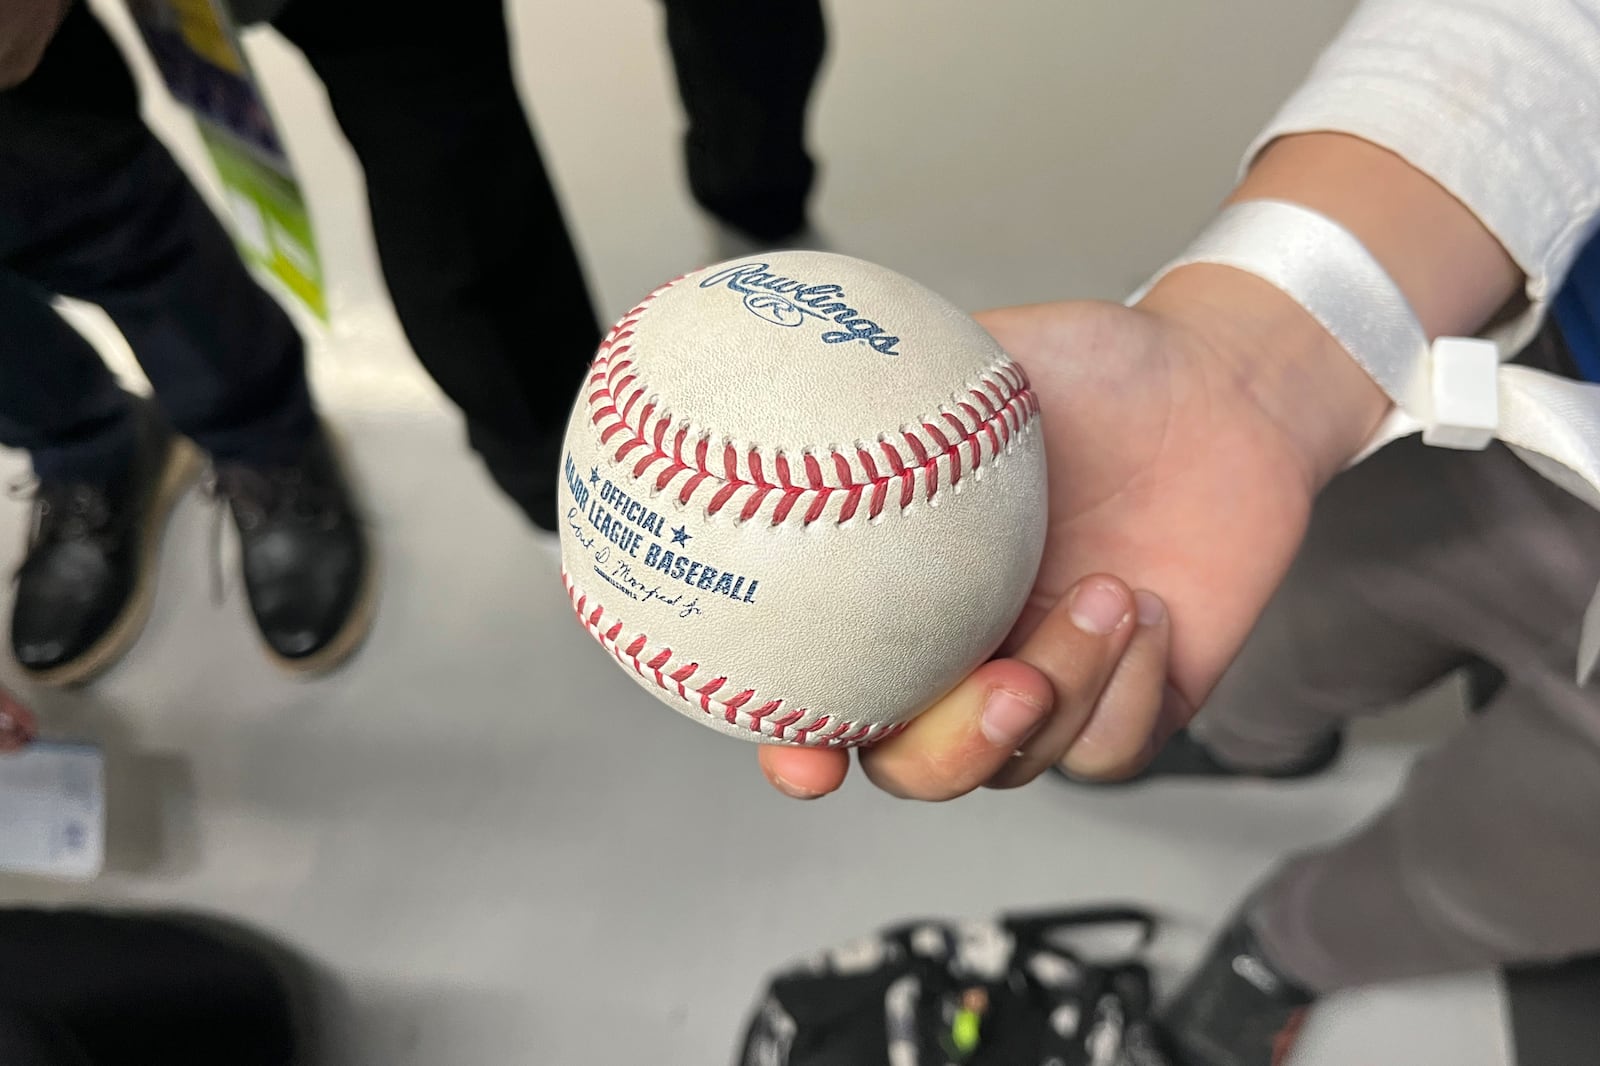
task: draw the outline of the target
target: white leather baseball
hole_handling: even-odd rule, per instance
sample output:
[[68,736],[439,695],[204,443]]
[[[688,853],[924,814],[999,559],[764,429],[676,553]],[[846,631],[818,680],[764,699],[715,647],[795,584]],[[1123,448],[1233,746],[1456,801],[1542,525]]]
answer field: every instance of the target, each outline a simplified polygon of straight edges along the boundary
[[1045,466],[1036,403],[1022,372],[976,322],[927,289],[885,268],[831,253],[777,252],[707,268],[657,290],[624,317],[602,343],[568,426],[561,501],[564,579],[581,623],[641,685],[681,712],[730,735],[761,742],[840,747],[871,743],[897,730],[993,653],[1020,611],[1038,566],[1045,530]]

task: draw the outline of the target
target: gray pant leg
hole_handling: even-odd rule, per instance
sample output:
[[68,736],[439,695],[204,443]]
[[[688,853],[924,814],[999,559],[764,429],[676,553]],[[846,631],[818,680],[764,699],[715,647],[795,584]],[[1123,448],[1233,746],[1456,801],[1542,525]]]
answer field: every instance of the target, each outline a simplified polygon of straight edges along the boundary
[[1296,763],[1350,718],[1382,712],[1405,701],[1471,660],[1447,617],[1453,607],[1416,576],[1417,541],[1432,542],[1431,530],[1443,519],[1426,489],[1418,495],[1418,481],[1429,458],[1415,441],[1396,444],[1336,479],[1318,500],[1305,541],[1290,570],[1240,654],[1191,725],[1191,733],[1226,764],[1242,769],[1268,770]]
[[1482,717],[1418,762],[1397,802],[1354,836],[1329,849],[1294,859],[1267,883],[1249,916],[1269,956],[1303,984],[1322,992],[1365,984],[1503,964],[1553,961],[1600,950],[1600,710],[1588,699],[1585,725],[1552,710],[1547,697],[1513,682]]
[[1600,688],[1579,688],[1574,679],[1579,618],[1600,576],[1600,514],[1533,473],[1501,447],[1469,455],[1415,447],[1394,457],[1406,464],[1412,494],[1433,520],[1409,508],[1415,552],[1392,563],[1391,579],[1437,617],[1444,637],[1502,666],[1510,681],[1490,709],[1417,764],[1393,805],[1345,842],[1295,858],[1267,881],[1247,913],[1270,957],[1298,980],[1319,991],[1495,964],[1548,961],[1600,948]]

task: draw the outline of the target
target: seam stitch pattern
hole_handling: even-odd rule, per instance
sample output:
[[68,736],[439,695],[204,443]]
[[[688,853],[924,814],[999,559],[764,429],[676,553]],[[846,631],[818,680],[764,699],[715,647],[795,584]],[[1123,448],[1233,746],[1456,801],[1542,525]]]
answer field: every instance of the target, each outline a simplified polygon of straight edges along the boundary
[[636,633],[624,641],[625,623],[607,615],[602,605],[577,588],[563,567],[562,578],[577,617],[594,638],[624,666],[662,690],[722,721],[764,736],[802,746],[825,747],[850,747],[877,742],[904,730],[909,723],[856,723],[825,714],[812,714],[804,708],[787,709],[783,698],[761,699],[753,689],[742,688],[699,663],[674,660],[671,647],[662,646],[651,652],[646,634]]
[[1037,417],[1038,403],[1021,368],[1009,360],[995,365],[952,402],[913,425],[851,449],[807,448],[798,453],[769,453],[752,446],[742,451],[727,439],[718,444],[710,430],[697,431],[663,407],[640,378],[632,352],[636,328],[653,301],[679,281],[681,277],[651,293],[616,324],[602,341],[586,380],[587,408],[601,445],[619,465],[629,465],[634,479],[652,478],[651,494],[663,493],[678,479],[677,500],[687,506],[698,491],[709,496],[705,509],[708,516],[737,507],[736,521],[749,522],[772,500],[771,525],[781,525],[797,513],[803,526],[822,520],[835,496],[840,499],[836,521],[842,525],[863,512],[868,521],[878,519],[891,504],[904,511],[915,502],[920,478],[923,495],[931,504],[942,487],[956,488],[967,473],[977,476],[1010,448],[1013,438],[1025,431]]

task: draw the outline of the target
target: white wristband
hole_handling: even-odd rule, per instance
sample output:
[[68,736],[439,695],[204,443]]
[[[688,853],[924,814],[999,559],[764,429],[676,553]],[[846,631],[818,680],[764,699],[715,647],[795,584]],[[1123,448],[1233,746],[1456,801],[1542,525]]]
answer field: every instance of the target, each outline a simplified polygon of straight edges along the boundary
[[[1383,267],[1349,231],[1314,211],[1286,202],[1261,199],[1226,208],[1185,253],[1156,274],[1129,302],[1136,302],[1169,272],[1182,266],[1205,263],[1226,266],[1254,275],[1280,289],[1316,319],[1389,396],[1396,408],[1355,462],[1395,439],[1421,430],[1425,443],[1446,447],[1480,449],[1497,437],[1540,474],[1600,509],[1600,385],[1576,382],[1522,366],[1501,366],[1498,346],[1487,340],[1440,337],[1431,344],[1404,296]],[[1584,683],[1600,663],[1600,595],[1597,591],[1581,629],[1576,676]]]
[[1182,256],[1165,266],[1133,299],[1138,300],[1165,275],[1178,267],[1203,263],[1228,266],[1267,281],[1302,306],[1381,387],[1397,408],[1362,456],[1389,441],[1421,429],[1428,444],[1481,450],[1494,438],[1499,418],[1496,379],[1500,354],[1492,341],[1464,338],[1439,338],[1431,346],[1409,303],[1382,266],[1351,232],[1315,211],[1284,201],[1262,200],[1236,204],[1223,211]]

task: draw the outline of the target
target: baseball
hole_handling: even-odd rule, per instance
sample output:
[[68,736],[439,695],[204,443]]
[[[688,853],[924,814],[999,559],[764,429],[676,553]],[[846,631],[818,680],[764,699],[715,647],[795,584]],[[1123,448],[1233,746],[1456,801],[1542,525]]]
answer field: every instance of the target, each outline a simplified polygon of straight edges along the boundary
[[885,268],[834,253],[777,252],[713,266],[661,287],[626,314],[602,341],[568,425],[563,462],[562,574],[579,621],[640,685],[682,713],[725,734],[757,742],[836,747],[870,744],[896,731],[993,653],[1022,608],[1040,559],[1046,524],[1045,467],[1036,400],[1022,371],[976,322],[933,292]]

